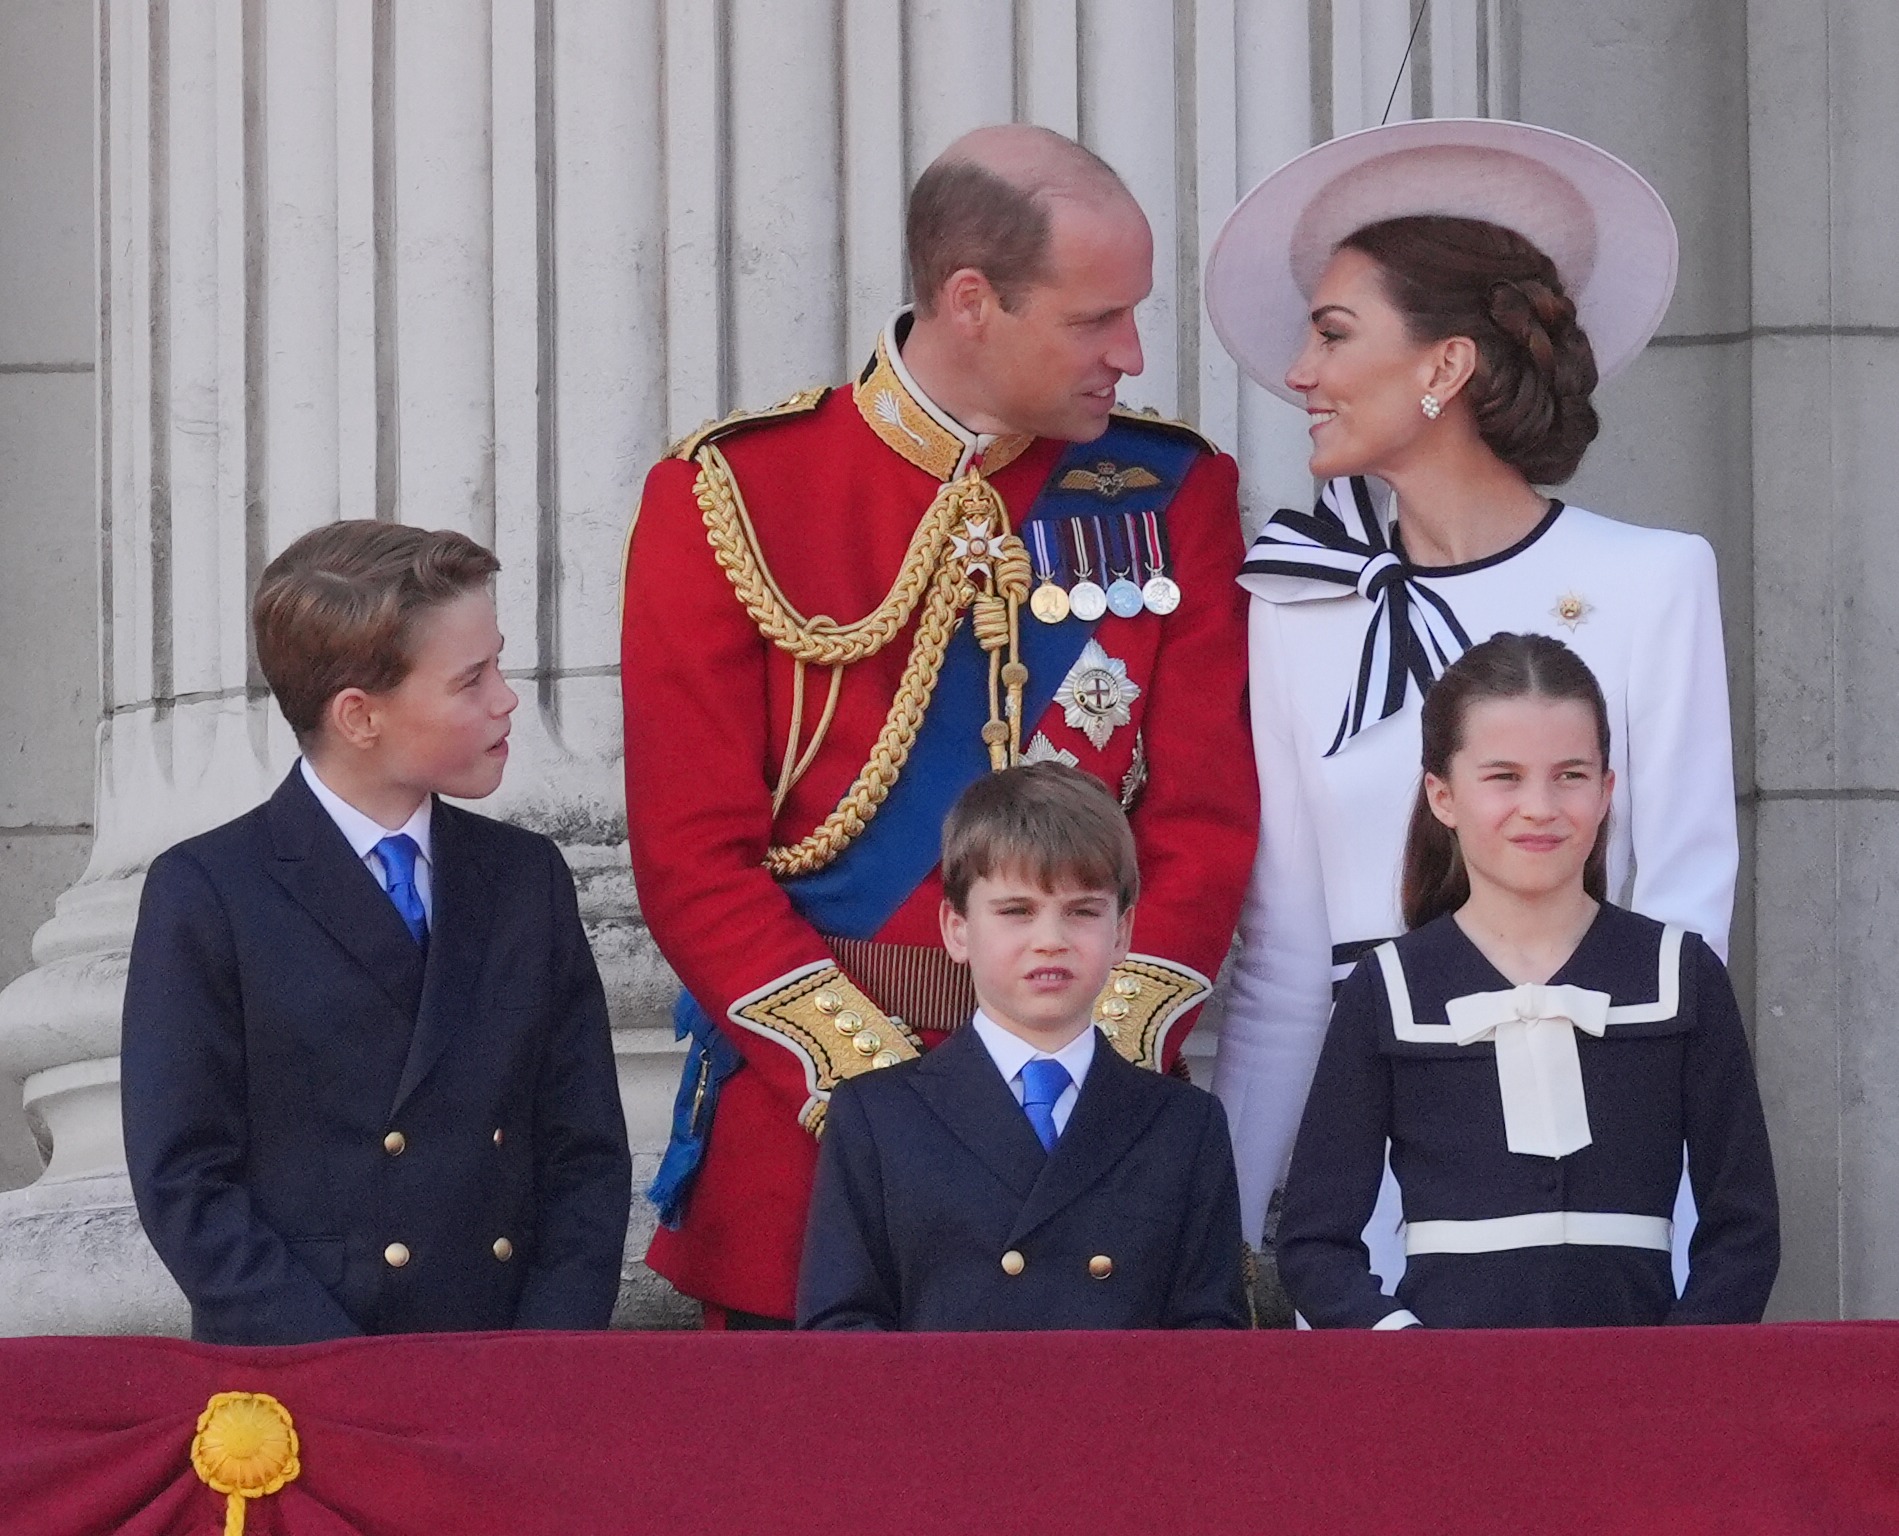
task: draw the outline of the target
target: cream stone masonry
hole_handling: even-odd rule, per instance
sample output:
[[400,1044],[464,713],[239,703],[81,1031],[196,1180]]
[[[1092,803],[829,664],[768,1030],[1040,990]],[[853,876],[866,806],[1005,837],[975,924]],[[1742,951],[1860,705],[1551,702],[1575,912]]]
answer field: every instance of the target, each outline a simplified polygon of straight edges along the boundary
[[[556,835],[573,863],[613,1004],[624,1100],[643,1174],[663,1146],[678,1059],[666,1015],[674,984],[638,920],[625,862],[619,778],[616,610],[620,549],[642,471],[670,438],[731,407],[847,375],[902,292],[901,202],[914,172],[964,127],[1021,114],[1082,135],[1122,168],[1157,225],[1157,290],[1144,315],[1150,366],[1129,397],[1193,416],[1244,450],[1253,487],[1299,482],[1300,423],[1251,397],[1203,327],[1197,290],[1202,245],[1242,187],[1317,135],[1373,120],[1404,51],[1408,0],[1273,3],[809,0],[488,0],[342,0],[304,5],[105,0],[97,7],[102,698],[92,861],[34,943],[35,967],[0,995],[0,1074],[14,1076],[53,1156],[38,1183],[0,1199],[0,1329],[179,1330],[185,1316],[129,1209],[117,1124],[117,1013],[142,870],[157,851],[262,799],[293,760],[293,743],[262,691],[245,633],[245,597],[267,557],[305,529],[342,515],[460,527],[497,547],[510,672],[524,687],[508,783],[488,808]],[[1495,0],[1443,4],[1398,94],[1396,113],[1492,109]],[[630,1258],[622,1320],[676,1322],[687,1314]]]

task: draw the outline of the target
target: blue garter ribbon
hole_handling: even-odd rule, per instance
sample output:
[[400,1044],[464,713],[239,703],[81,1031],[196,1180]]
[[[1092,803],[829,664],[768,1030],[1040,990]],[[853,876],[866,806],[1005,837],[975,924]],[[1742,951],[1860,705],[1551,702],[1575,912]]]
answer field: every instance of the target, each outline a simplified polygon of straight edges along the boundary
[[689,1041],[681,1083],[676,1096],[668,1145],[645,1196],[657,1209],[660,1225],[677,1230],[683,1218],[687,1196],[703,1160],[708,1132],[723,1085],[743,1063],[739,1052],[689,993],[682,991],[674,1006],[675,1038]]
[[[987,722],[989,659],[965,620],[951,639],[929,707],[901,776],[866,828],[826,868],[780,882],[796,911],[820,934],[871,939],[939,864],[941,823],[963,789],[991,770],[981,731]],[[1040,520],[1122,518],[1124,514],[1165,513],[1202,449],[1191,435],[1116,416],[1101,439],[1068,446],[1053,467],[1017,532]],[[676,1036],[690,1041],[673,1117],[671,1139],[647,1194],[668,1228],[680,1226],[723,1085],[744,1064],[736,1048],[690,995],[682,993],[674,1010]],[[1055,693],[1093,635],[1096,625],[1071,615],[1058,624],[1024,623],[1019,638],[1020,657],[1030,673],[1023,700],[1023,733],[1026,738],[1050,707]],[[1106,497],[1089,487],[1103,466],[1132,461],[1148,471],[1153,481]]]

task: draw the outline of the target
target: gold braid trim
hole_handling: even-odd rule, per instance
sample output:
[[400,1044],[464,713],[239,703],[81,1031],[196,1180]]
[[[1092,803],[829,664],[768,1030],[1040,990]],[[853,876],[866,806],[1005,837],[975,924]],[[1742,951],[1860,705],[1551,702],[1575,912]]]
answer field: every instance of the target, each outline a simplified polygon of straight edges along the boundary
[[1188,436],[1207,452],[1214,455],[1220,452],[1218,446],[1187,421],[1163,416],[1159,411],[1151,407],[1134,408],[1117,405],[1110,414],[1116,418]]
[[[986,592],[975,620],[992,657],[992,720],[985,732],[996,768],[1019,757],[1020,693],[1026,673],[1014,656],[1015,609],[1028,590],[1027,555],[1008,529],[1006,508],[977,473],[943,486],[917,528],[894,583],[878,609],[856,623],[841,625],[827,615],[804,616],[790,603],[769,571],[731,467],[715,444],[699,449],[695,494],[715,557],[762,636],[801,665],[846,666],[878,654],[923,607],[900,683],[868,760],[836,808],[799,843],[770,848],[765,863],[774,877],[782,879],[826,867],[864,830],[900,777],[928,709],[960,611],[978,599],[975,575],[999,561],[1001,595]],[[955,531],[986,526],[992,547],[973,549]],[[805,750],[794,780],[815,756],[832,712],[828,706],[825,720]],[[1012,714],[1005,724],[994,692],[998,680],[1007,688]],[[1002,668],[999,653],[1006,648],[1010,666]]]
[[1190,967],[1152,955],[1130,954],[1110,971],[1108,981],[1097,998],[1092,1018],[1120,1056],[1140,1066],[1161,1071],[1165,1040],[1176,1022],[1211,992],[1210,980]]
[[667,448],[666,458],[694,459],[701,447],[712,440],[760,425],[810,413],[819,407],[831,391],[827,386],[801,390],[765,410],[736,410],[717,420],[708,421]]
[[795,844],[770,848],[765,866],[778,879],[822,869],[835,859],[873,818],[901,774],[925,716],[960,609],[972,596],[967,582],[947,563],[931,590],[897,693],[866,764],[838,805],[816,829]]
[[813,1135],[821,1137],[831,1092],[840,1081],[918,1057],[922,1042],[900,1020],[887,1015],[834,964],[817,962],[786,974],[733,1004],[729,1016],[734,1023],[790,1049],[804,1067],[808,1096],[799,1113],[799,1123]]
[[761,634],[796,660],[830,667],[849,665],[879,653],[907,623],[933,578],[941,573],[950,529],[961,516],[962,497],[950,493],[967,489],[964,481],[945,486],[919,524],[892,588],[878,608],[858,622],[841,626],[827,615],[803,616],[787,599],[765,564],[754,527],[728,462],[716,446],[708,443],[699,452],[695,493],[715,556]]

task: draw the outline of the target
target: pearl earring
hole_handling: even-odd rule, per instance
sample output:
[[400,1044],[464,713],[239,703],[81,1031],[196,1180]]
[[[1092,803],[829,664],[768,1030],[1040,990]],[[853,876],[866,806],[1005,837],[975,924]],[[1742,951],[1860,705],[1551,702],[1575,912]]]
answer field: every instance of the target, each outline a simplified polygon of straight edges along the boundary
[[1442,413],[1442,404],[1433,393],[1425,393],[1422,398],[1420,404],[1423,415],[1429,420],[1435,421]]

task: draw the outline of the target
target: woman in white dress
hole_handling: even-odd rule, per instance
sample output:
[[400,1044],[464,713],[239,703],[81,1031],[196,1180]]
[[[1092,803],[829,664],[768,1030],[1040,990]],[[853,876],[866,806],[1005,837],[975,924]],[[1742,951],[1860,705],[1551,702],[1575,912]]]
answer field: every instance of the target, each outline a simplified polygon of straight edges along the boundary
[[[1251,703],[1264,823],[1214,1079],[1232,1124],[1247,1235],[1260,1239],[1269,1198],[1283,1176],[1326,1025],[1333,988],[1374,945],[1400,933],[1399,865],[1417,778],[1422,690],[1467,646],[1500,631],[1550,633],[1580,653],[1600,681],[1612,715],[1615,777],[1607,892],[1612,902],[1701,933],[1724,959],[1738,862],[1726,675],[1713,553],[1701,537],[1614,521],[1543,494],[1571,477],[1599,428],[1590,392],[1647,344],[1673,293],[1677,240],[1665,206],[1639,174],[1590,144],[1524,124],[1443,120],[1393,125],[1325,143],[1273,173],[1229,217],[1208,264],[1207,303],[1217,333],[1248,375],[1308,412],[1321,502],[1312,514],[1278,513],[1249,552]],[[1367,1232],[1376,1270],[1392,1285],[1403,1260],[1390,1184]]]

